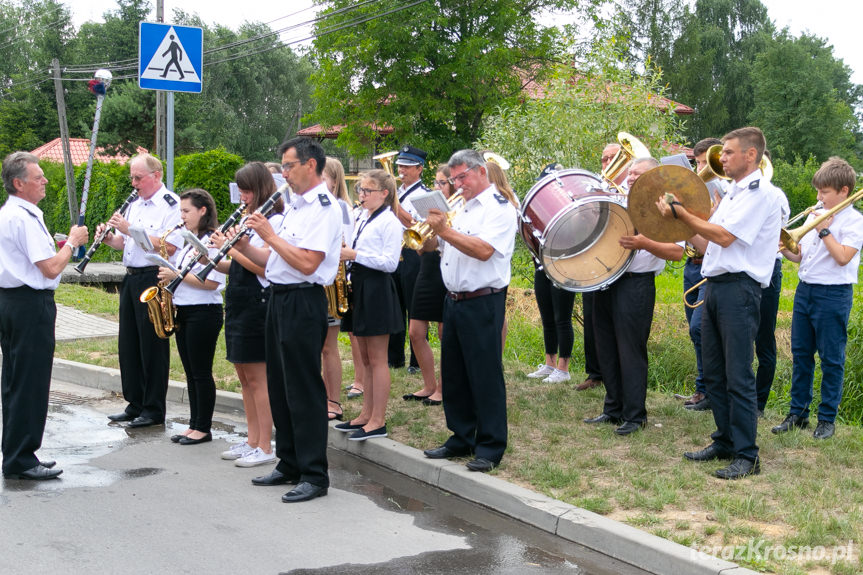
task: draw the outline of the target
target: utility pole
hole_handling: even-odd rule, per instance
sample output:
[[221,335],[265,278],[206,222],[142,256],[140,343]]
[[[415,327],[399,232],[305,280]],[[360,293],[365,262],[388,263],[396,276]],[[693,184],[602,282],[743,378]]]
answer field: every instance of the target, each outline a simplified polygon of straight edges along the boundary
[[78,221],[78,205],[77,201],[73,169],[70,150],[68,129],[64,93],[60,73],[59,61],[55,57],[52,62],[56,98],[57,102],[59,125],[60,129],[61,145],[63,153],[66,184],[70,215],[72,226]]
[[[166,139],[167,111],[164,91],[158,90],[156,94],[156,154],[159,158],[164,159],[166,152]],[[156,21],[160,23],[164,23],[164,0],[156,0]]]

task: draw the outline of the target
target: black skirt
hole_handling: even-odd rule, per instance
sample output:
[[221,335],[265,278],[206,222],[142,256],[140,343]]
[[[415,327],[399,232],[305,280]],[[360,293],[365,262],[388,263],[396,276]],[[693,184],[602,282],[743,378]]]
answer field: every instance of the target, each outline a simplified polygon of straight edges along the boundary
[[265,363],[265,350],[264,339],[267,305],[270,295],[270,287],[235,286],[231,289],[230,282],[225,295],[225,324],[226,358],[230,363]]
[[404,329],[404,318],[400,309],[395,284],[391,274],[373,269],[354,263],[351,270],[351,309],[342,320],[341,331],[350,332],[357,336],[374,336],[395,333]]
[[442,279],[440,264],[440,254],[436,251],[422,253],[420,267],[414,291],[410,313],[410,318],[432,322],[442,322],[444,301],[447,291]]

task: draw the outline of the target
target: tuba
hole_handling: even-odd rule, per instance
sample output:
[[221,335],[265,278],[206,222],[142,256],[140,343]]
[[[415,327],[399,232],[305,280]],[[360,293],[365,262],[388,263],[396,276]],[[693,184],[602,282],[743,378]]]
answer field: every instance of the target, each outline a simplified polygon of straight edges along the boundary
[[[424,221],[415,224],[403,232],[403,246],[415,250],[420,250],[426,241],[435,235],[434,231],[428,223]],[[447,203],[450,209],[447,213],[447,219],[450,224],[457,213],[463,209],[465,202],[460,190],[447,199]]]
[[[166,289],[167,282],[160,281],[156,285],[146,289],[141,294],[138,300],[148,305],[148,317],[153,324],[157,336],[162,339],[168,339],[176,330],[175,320],[176,316],[176,308],[173,303],[173,293]],[[164,259],[168,258],[166,242],[167,237],[176,230],[186,225],[182,222],[167,230],[160,238],[160,256]]]
[[372,160],[377,160],[381,164],[382,168],[392,176],[396,178],[399,176],[395,172],[394,164],[395,158],[399,153],[398,151],[390,151],[373,156]]
[[612,188],[619,193],[627,193],[615,181],[623,172],[623,171],[633,159],[651,157],[651,153],[645,145],[632,135],[626,132],[619,132],[617,136],[620,148],[615,156],[606,168],[602,171],[600,175],[609,185]]

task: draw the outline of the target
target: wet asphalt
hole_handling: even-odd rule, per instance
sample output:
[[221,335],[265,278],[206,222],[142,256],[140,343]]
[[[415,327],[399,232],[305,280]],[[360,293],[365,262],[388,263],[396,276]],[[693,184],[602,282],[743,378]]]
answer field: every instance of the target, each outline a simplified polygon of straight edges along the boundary
[[343,452],[329,450],[331,487],[326,497],[293,505],[279,501],[287,487],[254,487],[249,479],[270,472],[271,466],[243,469],[219,458],[220,453],[245,435],[242,414],[216,413],[213,442],[186,447],[169,442],[169,436],[186,428],[187,405],[169,404],[169,421],[163,426],[133,430],[107,421],[106,415],[123,409],[123,401],[103,391],[55,382],[40,459],[55,459],[64,472],[58,480],[43,482],[0,479],[0,573],[77,573],[338,574],[549,574],[636,575],[644,572]]

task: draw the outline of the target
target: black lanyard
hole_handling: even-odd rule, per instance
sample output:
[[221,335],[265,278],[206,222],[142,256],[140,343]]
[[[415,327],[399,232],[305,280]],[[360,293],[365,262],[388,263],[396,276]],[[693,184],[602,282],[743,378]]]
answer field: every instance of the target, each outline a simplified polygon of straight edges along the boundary
[[404,194],[399,197],[399,203],[403,202],[406,197],[407,199],[407,196],[418,188],[422,186],[422,181],[418,181],[414,184],[410,187],[411,188],[406,189]]
[[368,224],[387,208],[389,206],[383,205],[376,210],[376,211],[372,213],[370,217],[362,223],[358,229],[353,241],[352,245],[352,249],[356,249],[357,242],[362,232]]

